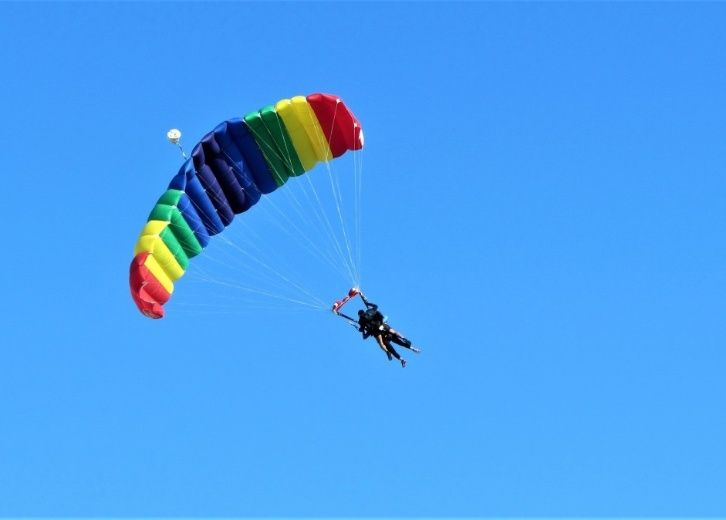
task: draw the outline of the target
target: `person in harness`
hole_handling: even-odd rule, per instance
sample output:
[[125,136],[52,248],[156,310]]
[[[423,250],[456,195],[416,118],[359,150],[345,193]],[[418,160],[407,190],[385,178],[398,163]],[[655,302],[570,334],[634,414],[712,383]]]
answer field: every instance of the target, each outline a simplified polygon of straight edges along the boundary
[[[379,346],[391,361],[394,357],[401,363],[402,367],[406,367],[406,360],[400,356],[393,346],[392,343],[402,346],[416,353],[421,351],[412,345],[411,341],[404,337],[397,331],[392,328],[386,323],[386,319],[379,309],[377,305],[369,301],[362,292],[355,288],[350,290],[347,296],[334,304],[333,309],[334,313],[346,319],[352,324],[358,328],[358,331],[362,333],[363,339],[373,336],[376,340]],[[360,296],[366,308],[365,310],[359,310],[357,321],[339,311],[341,307],[356,295]]]

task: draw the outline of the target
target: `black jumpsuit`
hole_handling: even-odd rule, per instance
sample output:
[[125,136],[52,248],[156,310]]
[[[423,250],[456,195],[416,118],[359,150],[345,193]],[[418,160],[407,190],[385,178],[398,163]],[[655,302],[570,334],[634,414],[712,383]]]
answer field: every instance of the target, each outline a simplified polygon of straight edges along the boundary
[[401,357],[391,344],[391,341],[399,345],[406,347],[410,347],[410,342],[400,336],[388,333],[390,327],[384,323],[384,317],[376,304],[363,300],[367,308],[359,318],[358,322],[359,326],[359,331],[363,333],[364,340],[370,336],[381,336],[382,342],[386,347],[390,357],[391,355],[400,361]]

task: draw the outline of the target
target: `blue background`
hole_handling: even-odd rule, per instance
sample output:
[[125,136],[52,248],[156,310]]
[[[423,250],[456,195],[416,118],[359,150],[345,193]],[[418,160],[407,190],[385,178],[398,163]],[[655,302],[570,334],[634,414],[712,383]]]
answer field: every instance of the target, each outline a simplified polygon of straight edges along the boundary
[[[0,366],[0,515],[442,516],[551,515],[726,515],[726,427],[724,329],[726,182],[726,6],[717,3],[669,4],[218,3],[38,4],[0,4],[0,139],[3,144]],[[205,292],[182,279],[162,321],[143,319],[128,296],[128,266],[137,234],[154,202],[178,168],[179,157],[163,140],[168,127],[181,126],[190,145],[218,122],[283,98],[318,91],[340,94],[366,128],[363,288],[425,350],[404,369],[387,362],[376,346],[324,312],[175,313],[175,303],[196,302]],[[348,288],[310,281],[333,299]]]

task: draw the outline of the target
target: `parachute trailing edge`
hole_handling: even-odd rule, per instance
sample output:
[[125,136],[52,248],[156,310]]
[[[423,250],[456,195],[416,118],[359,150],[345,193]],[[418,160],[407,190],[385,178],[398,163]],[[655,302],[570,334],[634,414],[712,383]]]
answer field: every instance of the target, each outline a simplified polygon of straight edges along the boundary
[[223,231],[232,221],[235,215],[245,212],[257,203],[263,194],[269,194],[285,184],[291,176],[298,176],[312,169],[318,162],[331,160],[350,150],[360,150],[363,146],[363,134],[358,120],[337,96],[318,93],[284,100],[238,119],[231,119],[220,124],[200,140],[153,208],[136,244],[130,268],[130,286],[132,297],[141,312],[150,318],[161,318],[164,314],[163,306],[171,297],[175,281],[183,275],[191,258],[199,254],[208,245],[210,237]]

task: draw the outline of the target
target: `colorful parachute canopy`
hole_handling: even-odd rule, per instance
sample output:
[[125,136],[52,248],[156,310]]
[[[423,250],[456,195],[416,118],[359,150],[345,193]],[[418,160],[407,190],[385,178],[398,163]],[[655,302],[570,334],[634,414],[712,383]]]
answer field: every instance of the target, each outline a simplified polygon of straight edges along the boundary
[[130,270],[130,287],[132,296],[140,311],[148,317],[161,318],[164,314],[163,306],[169,299],[174,287],[174,281],[183,275],[191,258],[199,254],[208,243],[211,236],[221,232],[230,224],[235,215],[246,211],[256,204],[262,195],[269,193],[284,185],[290,176],[297,176],[311,169],[319,162],[338,157],[347,151],[362,149],[363,134],[358,120],[337,96],[317,93],[306,97],[297,96],[248,114],[243,119],[228,119],[202,138],[152,210],[136,244]]

